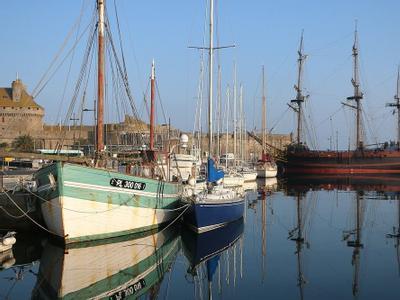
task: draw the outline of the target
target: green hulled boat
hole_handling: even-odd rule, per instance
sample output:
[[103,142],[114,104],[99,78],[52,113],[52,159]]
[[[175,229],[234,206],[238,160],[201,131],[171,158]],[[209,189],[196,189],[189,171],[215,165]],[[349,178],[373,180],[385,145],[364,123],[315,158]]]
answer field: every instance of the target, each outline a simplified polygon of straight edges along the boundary
[[175,218],[181,210],[178,185],[160,180],[138,177],[110,171],[73,164],[59,162],[41,169],[34,175],[38,186],[37,193],[42,201],[41,208],[44,220],[49,230],[59,236],[64,237],[65,243],[88,241],[141,232],[153,229]]

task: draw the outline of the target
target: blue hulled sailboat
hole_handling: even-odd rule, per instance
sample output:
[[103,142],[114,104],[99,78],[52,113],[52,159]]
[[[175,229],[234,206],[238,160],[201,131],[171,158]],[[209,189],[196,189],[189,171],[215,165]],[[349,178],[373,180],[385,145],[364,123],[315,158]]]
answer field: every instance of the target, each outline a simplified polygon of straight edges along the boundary
[[209,53],[209,83],[208,106],[208,128],[209,146],[207,166],[207,189],[199,193],[192,196],[189,200],[191,206],[188,212],[184,218],[185,222],[196,232],[204,232],[225,226],[230,222],[237,220],[243,216],[244,208],[244,198],[234,190],[225,188],[221,183],[225,173],[215,167],[215,163],[212,157],[212,153],[214,149],[213,144],[213,128],[212,123],[213,93],[213,50],[215,50],[213,43],[213,27],[214,1],[210,0],[210,41],[208,49]]

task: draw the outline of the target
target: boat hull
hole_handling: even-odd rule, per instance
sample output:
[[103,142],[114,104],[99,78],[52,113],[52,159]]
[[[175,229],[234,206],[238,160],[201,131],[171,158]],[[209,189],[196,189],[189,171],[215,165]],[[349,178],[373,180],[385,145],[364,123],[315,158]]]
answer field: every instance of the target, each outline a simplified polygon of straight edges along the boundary
[[258,173],[254,171],[255,172],[246,172],[240,173],[243,175],[245,183],[246,182],[248,182],[255,181],[258,175]]
[[400,174],[400,151],[376,150],[367,150],[365,151],[344,151],[340,152],[328,151],[323,152],[315,151],[307,151],[289,154],[287,156],[287,162],[282,164],[284,174],[341,174],[345,175],[362,174]]
[[239,176],[231,175],[233,176],[226,175],[223,179],[223,185],[226,187],[238,187],[243,186],[244,182],[245,182],[245,178],[243,176]]
[[[53,233],[64,238],[65,243],[89,241],[142,232],[156,228],[176,217],[180,210],[180,200],[177,185],[150,179],[110,172],[102,169],[89,168],[77,165],[57,163],[43,169],[35,175],[39,183],[38,188],[38,193],[41,200],[41,208],[44,220],[49,230]],[[124,186],[133,187],[136,182],[140,189],[125,188]],[[124,180],[121,185],[115,180]]]
[[184,218],[184,222],[194,231],[200,233],[205,232],[219,228],[225,226],[231,222],[235,221],[243,217],[244,209],[244,201],[243,197],[230,200],[226,201],[212,201],[194,202],[188,210],[188,211]]

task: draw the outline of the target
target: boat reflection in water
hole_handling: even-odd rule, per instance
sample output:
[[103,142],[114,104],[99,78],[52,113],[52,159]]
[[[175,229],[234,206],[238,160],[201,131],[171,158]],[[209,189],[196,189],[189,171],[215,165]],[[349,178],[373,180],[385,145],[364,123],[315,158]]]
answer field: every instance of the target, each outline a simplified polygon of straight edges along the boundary
[[257,181],[257,186],[259,191],[270,193],[277,191],[278,187],[278,181],[276,177],[272,178],[258,178]]
[[286,190],[292,190],[305,192],[309,190],[337,190],[367,191],[372,191],[390,196],[390,193],[396,193],[400,194],[400,176],[385,176],[381,175],[373,176],[331,176],[322,176],[324,175],[315,176],[309,175],[311,176],[290,177],[285,178],[283,185]]
[[396,255],[400,273],[400,255],[398,250],[400,237],[400,177],[392,176],[354,176],[348,177],[326,176],[305,176],[301,177],[287,177],[283,185],[288,195],[295,195],[297,199],[297,218],[298,224],[296,228],[289,232],[289,238],[296,242],[296,253],[298,260],[298,285],[300,292],[300,299],[304,298],[304,286],[307,282],[302,271],[302,252],[304,243],[309,248],[308,242],[303,235],[304,230],[303,225],[309,222],[304,219],[304,213],[310,209],[304,209],[304,201],[308,191],[317,191],[321,190],[334,191],[350,191],[353,196],[354,209],[351,213],[350,219],[352,224],[350,228],[342,232],[342,241],[346,243],[346,246],[352,248],[351,264],[353,269],[352,282],[352,293],[353,297],[358,297],[360,293],[360,283],[361,251],[364,247],[362,240],[362,231],[366,224],[365,215],[367,210],[368,200],[377,200],[396,199],[398,202],[398,227],[393,227],[393,232],[386,235],[387,238],[391,238],[395,240]]
[[353,229],[348,230],[343,232],[343,241],[347,241],[347,246],[353,248],[352,258],[351,262],[353,267],[354,267],[353,276],[352,290],[353,296],[357,296],[359,292],[360,256],[360,252],[363,247],[361,236],[362,230],[364,223],[365,201],[360,201],[362,200],[363,192],[357,190],[355,199],[356,205],[355,220]]
[[[221,275],[223,268],[226,272],[225,277],[228,282],[230,279],[230,270],[232,260],[233,262],[233,284],[236,285],[236,248],[238,244],[242,247],[242,238],[244,226],[243,218],[230,223],[226,226],[218,229],[200,234],[196,234],[186,228],[182,231],[182,239],[184,255],[189,260],[189,266],[187,273],[193,280],[195,288],[195,298],[205,299],[203,292],[205,283],[201,280],[207,277],[208,299],[212,299],[212,285],[215,273],[218,272],[218,289],[220,294],[222,292]],[[240,264],[240,274],[242,274],[242,264]],[[240,258],[242,258],[242,251],[239,252]]]
[[175,259],[179,249],[179,236],[176,228],[171,227],[155,233],[130,240],[126,237],[119,239],[107,244],[100,244],[92,242],[68,249],[61,248],[49,243],[45,247],[40,264],[38,279],[33,294],[33,299],[55,299],[59,298],[72,299],[104,298],[113,299],[123,299],[129,297],[139,297],[147,293],[156,296],[161,282],[165,273],[169,271],[171,266]]
[[42,244],[46,237],[39,232],[35,232],[35,234],[22,232],[17,234],[17,241],[12,248],[4,252],[0,253],[0,277],[3,281],[0,280],[0,299],[19,299],[24,298],[25,295],[21,295],[21,289],[26,290],[26,296],[28,297],[30,293],[29,288],[31,280],[35,280],[35,276],[42,252]]
[[250,191],[256,191],[258,186],[257,185],[257,181],[245,181],[243,185],[243,190],[247,192]]
[[288,239],[295,242],[296,246],[295,252],[297,263],[297,285],[299,289],[299,293],[300,299],[304,299],[304,287],[307,282],[303,272],[303,255],[304,245],[308,250],[310,247],[308,240],[308,235],[311,228],[309,227],[311,223],[310,219],[312,216],[312,208],[315,207],[315,197],[311,196],[312,197],[308,197],[299,191],[295,193],[296,207],[296,223],[293,229],[289,231],[288,235]]

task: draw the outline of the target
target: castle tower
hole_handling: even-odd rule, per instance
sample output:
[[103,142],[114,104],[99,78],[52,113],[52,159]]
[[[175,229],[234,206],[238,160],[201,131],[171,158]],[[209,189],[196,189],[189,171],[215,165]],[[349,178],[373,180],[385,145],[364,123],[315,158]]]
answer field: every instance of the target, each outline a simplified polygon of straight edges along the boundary
[[12,82],[12,101],[16,102],[20,102],[22,95],[22,94],[25,90],[25,87],[22,82],[17,76],[16,80]]

